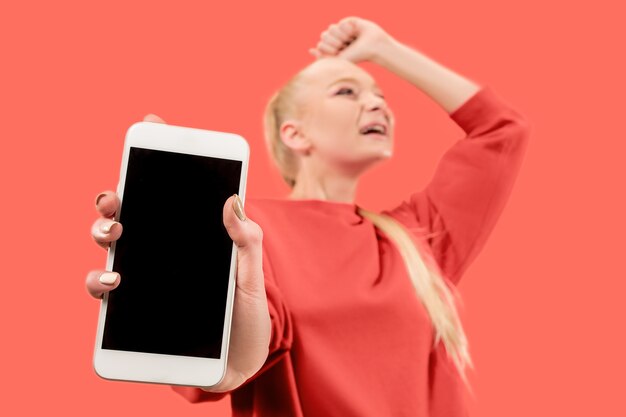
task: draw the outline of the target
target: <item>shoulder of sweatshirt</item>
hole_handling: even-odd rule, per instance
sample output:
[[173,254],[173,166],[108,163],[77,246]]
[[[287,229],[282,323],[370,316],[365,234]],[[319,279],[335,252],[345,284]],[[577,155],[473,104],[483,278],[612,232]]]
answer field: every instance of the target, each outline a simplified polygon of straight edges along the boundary
[[[527,139],[528,135],[523,133],[528,133],[531,129],[531,123],[521,112],[511,105],[499,95],[493,87],[485,85],[473,95],[469,99],[453,112],[448,115],[466,134],[466,139],[482,136],[491,131],[498,131],[502,136],[506,136],[514,130],[517,135],[521,134]],[[500,129],[506,127],[504,131]]]
[[484,86],[449,116],[465,132],[465,137],[456,141],[442,156],[430,181],[424,189],[412,193],[398,205],[383,211],[408,225],[416,222],[424,229],[433,253],[444,274],[456,285],[462,275],[484,246],[509,197],[523,159],[530,134],[530,124],[522,114],[500,98],[491,86]]

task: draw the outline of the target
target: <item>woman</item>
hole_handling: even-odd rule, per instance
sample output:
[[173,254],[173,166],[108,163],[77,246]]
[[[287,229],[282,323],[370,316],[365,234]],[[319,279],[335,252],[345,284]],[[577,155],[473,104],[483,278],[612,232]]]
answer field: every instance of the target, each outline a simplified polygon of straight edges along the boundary
[[[191,402],[218,400],[230,392],[234,416],[383,416],[466,416],[463,395],[464,367],[471,364],[464,333],[455,306],[455,285],[483,246],[510,195],[527,143],[529,128],[522,115],[508,106],[489,87],[482,87],[399,42],[373,22],[350,16],[324,30],[317,47],[309,50],[317,59],[297,74],[269,100],[265,117],[267,147],[285,181],[293,189],[287,199],[248,199],[245,212],[237,195],[225,201],[222,221],[238,249],[238,274],[227,374],[219,385],[205,389],[173,387]],[[439,104],[467,134],[444,154],[430,183],[424,190],[411,194],[407,200],[379,214],[362,209],[354,202],[359,176],[379,162],[391,158],[395,119],[374,79],[355,63],[372,61],[412,83]],[[104,249],[122,234],[122,225],[111,220],[120,203],[114,191],[98,195],[96,205],[101,217],[94,223],[91,235]],[[86,279],[87,290],[97,299],[120,284],[119,274],[91,270]],[[145,121],[164,122],[152,114]]]

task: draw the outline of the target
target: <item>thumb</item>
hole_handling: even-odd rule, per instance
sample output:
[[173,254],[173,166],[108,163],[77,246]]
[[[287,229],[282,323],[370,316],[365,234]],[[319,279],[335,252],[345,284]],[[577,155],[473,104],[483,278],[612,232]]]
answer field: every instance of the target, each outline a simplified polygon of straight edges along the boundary
[[236,193],[226,200],[223,210],[223,223],[229,235],[240,251],[247,251],[256,249],[262,243],[262,231],[260,227],[245,215],[243,203]]
[[337,54],[337,57],[340,58],[353,62],[357,63],[360,59],[359,60],[360,53],[353,48],[351,44],[350,46],[349,46],[345,49],[341,51]]
[[[263,266],[263,258],[262,245],[263,233],[261,227],[249,218],[245,217],[245,213],[243,213],[243,207],[239,207],[240,200],[236,194],[227,199],[224,206],[223,217],[224,224],[231,238],[237,247],[237,286],[238,290],[243,290],[247,295],[259,300],[263,300],[265,296]],[[245,220],[241,220],[237,215],[237,212],[242,213]]]

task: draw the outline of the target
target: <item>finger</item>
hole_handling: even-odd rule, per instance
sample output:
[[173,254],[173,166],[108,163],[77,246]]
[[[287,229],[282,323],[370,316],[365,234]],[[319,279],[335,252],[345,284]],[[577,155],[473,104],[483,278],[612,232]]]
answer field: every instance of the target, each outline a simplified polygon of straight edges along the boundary
[[149,114],[144,117],[144,121],[148,122],[161,123],[166,124],[166,122],[158,116],[154,114]]
[[344,19],[340,22],[338,24],[339,29],[343,31],[345,33],[351,38],[356,38],[358,34],[357,35],[357,30],[356,26],[350,18],[345,18],[347,19]]
[[107,271],[94,270],[89,272],[86,279],[86,287],[87,291],[92,297],[100,299],[102,298],[104,294],[118,287],[121,279],[118,273]]
[[320,41],[317,45],[317,49],[321,51],[324,54],[332,55],[336,55],[337,51],[337,48],[335,48],[327,44],[322,41]]
[[102,248],[108,251],[109,246],[110,248],[110,243],[108,242],[102,242],[96,241],[94,238],[94,242],[96,243]]
[[344,46],[344,42],[337,38],[333,35],[327,31],[323,33],[321,37],[324,42],[329,45],[335,48],[340,48]]
[[107,190],[99,194],[96,198],[95,204],[98,212],[104,217],[113,218],[118,209],[120,205],[120,201],[119,198],[115,192]]
[[95,242],[100,246],[106,249],[110,246],[110,242],[118,240],[122,233],[123,229],[122,224],[113,220],[101,217],[94,222],[91,229],[91,235]]
[[310,48],[309,51],[316,59],[320,59],[322,56],[321,52],[316,49],[318,48]]
[[352,33],[343,28],[337,24],[332,24],[329,28],[328,30],[330,34],[331,34],[338,39],[343,43],[347,43],[348,42],[354,37]]

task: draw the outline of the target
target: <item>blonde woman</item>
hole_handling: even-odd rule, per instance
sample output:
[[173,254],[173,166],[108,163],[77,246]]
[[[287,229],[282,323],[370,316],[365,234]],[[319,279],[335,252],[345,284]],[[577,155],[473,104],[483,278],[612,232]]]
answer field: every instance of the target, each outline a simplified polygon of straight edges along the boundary
[[[460,298],[454,287],[484,245],[508,199],[524,155],[530,129],[523,116],[502,101],[492,88],[478,85],[398,41],[372,21],[350,16],[328,27],[311,53],[316,59],[286,83],[270,98],[265,115],[265,137],[268,151],[292,192],[284,199],[248,199],[245,210],[236,194],[224,202],[223,223],[238,248],[238,271],[228,368],[224,381],[208,390],[188,387],[173,387],[191,402],[215,401],[230,393],[234,416],[420,416],[466,416],[462,389],[468,386],[464,368],[472,365],[466,337],[456,309]],[[466,134],[445,152],[428,186],[378,214],[354,203],[360,175],[393,155],[395,119],[378,84],[357,62],[371,61],[398,75],[431,97]],[[122,225],[112,220],[120,200],[110,190],[97,196],[96,205],[101,217],[93,224],[92,237],[104,248],[122,235]],[[87,290],[96,298],[119,285],[120,275],[91,270],[86,279]],[[152,114],[145,121],[164,122]]]

